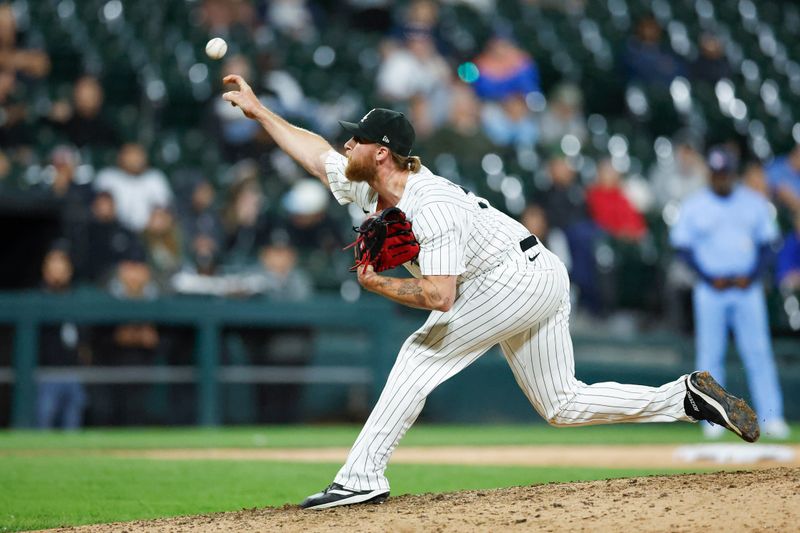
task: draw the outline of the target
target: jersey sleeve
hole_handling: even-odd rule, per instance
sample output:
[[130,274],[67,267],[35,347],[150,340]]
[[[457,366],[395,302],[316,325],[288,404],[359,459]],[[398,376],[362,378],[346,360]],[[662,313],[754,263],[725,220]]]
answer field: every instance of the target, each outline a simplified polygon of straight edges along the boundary
[[693,202],[684,202],[680,209],[677,219],[670,231],[670,242],[673,247],[677,249],[684,249],[691,248],[694,244],[694,236],[692,219],[693,207]]
[[457,218],[443,208],[439,209],[434,206],[430,206],[420,211],[414,218],[412,222],[413,232],[420,245],[420,252],[418,258],[421,275],[460,275],[466,270],[462,239]]
[[366,211],[370,211],[371,205],[375,199],[375,192],[365,183],[358,183],[352,182],[345,177],[345,169],[347,165],[347,158],[332,149],[326,156],[325,161],[326,174],[329,184],[330,189],[337,201],[342,205],[348,204],[353,202]]

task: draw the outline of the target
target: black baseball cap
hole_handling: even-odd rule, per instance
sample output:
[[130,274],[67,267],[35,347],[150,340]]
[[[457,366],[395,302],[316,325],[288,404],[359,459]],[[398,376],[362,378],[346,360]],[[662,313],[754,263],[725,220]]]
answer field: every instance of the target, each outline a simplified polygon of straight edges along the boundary
[[383,108],[375,108],[370,111],[357,123],[339,121],[340,125],[348,132],[354,136],[380,144],[389,148],[392,152],[405,157],[409,156],[415,139],[414,128],[403,113]]

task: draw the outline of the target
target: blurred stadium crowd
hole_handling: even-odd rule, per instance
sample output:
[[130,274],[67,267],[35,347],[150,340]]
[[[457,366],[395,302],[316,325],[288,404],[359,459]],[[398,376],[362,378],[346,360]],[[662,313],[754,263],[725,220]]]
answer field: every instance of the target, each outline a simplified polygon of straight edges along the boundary
[[[242,296],[260,294],[300,301],[316,291],[339,291],[346,300],[358,299],[359,288],[347,270],[352,258],[342,250],[363,213],[332,207],[328,193],[282,153],[257,125],[220,99],[222,73],[243,74],[270,109],[343,145],[338,119],[353,120],[375,105],[406,111],[418,131],[415,152],[435,172],[465,186],[522,221],[569,264],[580,310],[594,318],[630,311],[650,324],[668,322],[673,328],[689,328],[691,274],[673,259],[666,232],[683,199],[707,183],[706,148],[722,144],[736,154],[743,184],[770,198],[785,235],[770,284],[773,329],[800,330],[800,310],[793,293],[800,284],[800,8],[795,2],[739,0],[574,0],[322,1],[300,0],[18,0],[0,5],[0,197],[57,210],[59,231],[29,237],[44,259],[44,289],[58,291],[71,284],[93,284],[125,297],[146,298],[172,293]],[[210,61],[202,51],[211,36],[225,37],[230,49],[223,61]]]

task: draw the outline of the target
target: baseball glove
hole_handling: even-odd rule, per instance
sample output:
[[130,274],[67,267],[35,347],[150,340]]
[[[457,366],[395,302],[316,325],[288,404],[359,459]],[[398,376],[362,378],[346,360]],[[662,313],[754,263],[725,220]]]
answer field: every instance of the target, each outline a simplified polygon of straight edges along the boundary
[[350,270],[355,271],[361,266],[370,265],[378,272],[394,268],[417,257],[420,247],[413,233],[411,221],[407,220],[404,212],[396,207],[390,207],[368,217],[358,228],[354,228],[358,235],[355,241],[345,248],[354,248],[356,261],[354,266]]

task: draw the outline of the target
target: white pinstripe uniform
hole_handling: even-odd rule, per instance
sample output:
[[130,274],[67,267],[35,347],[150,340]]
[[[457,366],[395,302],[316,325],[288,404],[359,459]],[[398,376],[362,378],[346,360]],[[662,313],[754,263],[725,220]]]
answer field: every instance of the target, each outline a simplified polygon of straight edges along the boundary
[[[421,248],[417,261],[405,265],[413,275],[457,275],[456,301],[448,312],[432,311],[424,325],[405,340],[379,399],[334,482],[356,491],[390,489],[384,472],[394,448],[422,410],[426,397],[440,384],[462,370],[499,342],[516,380],[537,412],[554,426],[634,422],[693,421],[684,413],[685,376],[657,388],[608,382],[588,385],[575,379],[572,341],[569,332],[569,277],[561,260],[530,236],[522,225],[495,209],[483,200],[423,167],[419,172],[410,174],[398,206],[408,215]],[[378,194],[365,183],[351,182],[345,178],[346,157],[331,150],[326,159],[326,171],[332,192],[341,205],[353,202],[368,212],[376,211]],[[527,238],[532,247],[524,251],[519,243]]]

